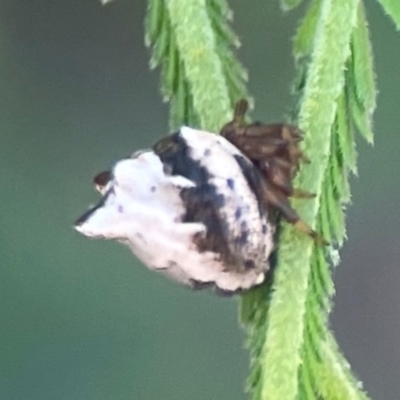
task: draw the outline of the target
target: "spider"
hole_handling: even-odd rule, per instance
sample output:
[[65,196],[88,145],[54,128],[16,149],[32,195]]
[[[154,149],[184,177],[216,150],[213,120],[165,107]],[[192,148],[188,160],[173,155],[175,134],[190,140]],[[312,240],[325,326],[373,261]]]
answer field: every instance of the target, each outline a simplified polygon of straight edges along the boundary
[[128,245],[136,256],[151,269],[159,271],[185,285],[194,288],[213,287],[216,291],[231,294],[247,290],[262,283],[270,267],[270,258],[276,248],[276,217],[282,215],[287,221],[319,243],[326,242],[303,221],[289,203],[289,197],[312,198],[312,194],[292,187],[292,181],[301,161],[309,162],[298,146],[303,134],[297,127],[283,124],[267,125],[259,123],[246,124],[244,118],[248,105],[244,99],[236,104],[233,120],[223,127],[220,135],[183,126],[176,132],[157,141],[151,149],[136,152],[131,156],[117,162],[112,171],[105,171],[95,176],[94,184],[103,197],[76,221],[76,229],[86,236],[117,240]]

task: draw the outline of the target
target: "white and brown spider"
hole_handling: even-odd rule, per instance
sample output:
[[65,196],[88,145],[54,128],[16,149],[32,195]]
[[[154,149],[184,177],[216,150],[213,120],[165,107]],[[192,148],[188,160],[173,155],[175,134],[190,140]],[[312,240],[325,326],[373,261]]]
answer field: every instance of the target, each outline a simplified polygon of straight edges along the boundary
[[100,201],[83,214],[76,222],[76,229],[87,236],[117,240],[128,245],[137,257],[150,268],[161,272],[181,283],[194,288],[212,287],[225,293],[234,293],[249,289],[263,282],[269,267],[269,259],[275,247],[276,215],[280,215],[317,241],[323,242],[322,238],[303,222],[289,203],[289,197],[313,197],[309,193],[293,188],[292,181],[301,160],[308,161],[298,147],[303,135],[296,127],[283,124],[267,125],[259,123],[245,124],[244,117],[248,103],[242,99],[236,106],[233,120],[224,126],[219,135],[183,126],[178,132],[160,139],[151,149],[134,153],[131,157],[118,162],[111,171],[102,172],[95,177],[95,185],[102,195]]

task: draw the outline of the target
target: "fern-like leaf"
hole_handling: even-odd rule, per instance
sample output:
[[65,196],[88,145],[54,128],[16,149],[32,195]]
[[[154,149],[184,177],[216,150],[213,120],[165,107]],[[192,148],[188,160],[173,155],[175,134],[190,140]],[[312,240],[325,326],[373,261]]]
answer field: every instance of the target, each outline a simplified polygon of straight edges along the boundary
[[[295,39],[295,59],[306,60],[306,65],[300,72],[304,76],[298,81],[304,86],[299,111],[299,124],[306,133],[305,147],[307,155],[313,160],[312,164],[303,168],[299,174],[298,186],[318,194],[313,204],[296,202],[297,208],[305,219],[335,245],[341,245],[345,237],[343,206],[349,198],[348,181],[348,172],[356,169],[353,133],[353,124],[370,139],[369,122],[375,99],[374,83],[367,27],[358,0],[315,0],[311,5]],[[282,233],[277,269],[274,277],[273,290],[265,322],[256,322],[265,329],[257,333],[266,337],[259,352],[264,361],[258,366],[260,379],[254,386],[253,399],[302,399],[365,398],[356,381],[348,372],[331,377],[334,362],[343,369],[342,357],[338,351],[326,351],[330,336],[327,317],[331,307],[330,299],[334,291],[329,269],[338,262],[337,251],[332,248],[324,249],[313,245],[308,238],[300,237],[288,226]],[[345,76],[346,66],[357,57],[365,58],[368,63],[365,69],[353,68]],[[337,395],[326,387],[327,381],[336,383]],[[347,104],[358,105],[357,116],[350,106],[350,116]],[[321,374],[323,369],[325,375],[323,380]]]
[[[346,62],[345,75],[345,83],[336,101],[335,121],[331,128],[331,145],[328,163],[324,176],[316,225],[323,235],[338,246],[342,245],[345,238],[344,207],[350,198],[348,182],[348,172],[356,172],[356,155],[354,137],[354,123],[368,141],[372,142],[372,131],[370,127],[370,118],[375,106],[376,89],[372,63],[372,54],[362,2],[358,4],[357,20],[350,39],[351,52]],[[325,250],[314,246],[312,258],[305,317],[305,331],[303,347],[303,363],[300,370],[303,377],[312,377],[307,393],[300,389],[301,398],[309,399],[311,395],[326,400],[353,399],[367,399],[366,394],[362,392],[360,384],[351,374],[348,364],[340,353],[331,333],[327,329],[328,324],[327,317],[331,307],[330,299],[334,291],[329,270],[339,262],[338,252],[332,248]],[[360,129],[360,120],[365,122]],[[357,114],[353,111],[356,105]]]

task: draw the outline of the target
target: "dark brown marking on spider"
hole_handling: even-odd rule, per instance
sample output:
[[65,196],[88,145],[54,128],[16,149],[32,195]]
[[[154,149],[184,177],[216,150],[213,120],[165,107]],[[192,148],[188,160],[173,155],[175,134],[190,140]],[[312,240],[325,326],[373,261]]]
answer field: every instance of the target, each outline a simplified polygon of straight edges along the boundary
[[186,223],[191,223],[195,222],[203,224],[206,229],[206,233],[194,234],[193,241],[199,252],[203,252],[210,251],[218,254],[223,262],[226,264],[240,269],[242,265],[239,252],[234,252],[230,245],[230,237],[229,226],[226,220],[221,217],[221,211],[225,205],[226,199],[224,195],[218,192],[217,188],[209,181],[211,181],[208,170],[198,161],[194,160],[191,156],[190,149],[185,141],[178,132],[162,139],[155,144],[153,148],[163,164],[167,167],[171,175],[180,175],[192,181],[196,186],[182,188],[180,192],[180,197],[185,207],[185,211],[181,218],[181,222]]
[[103,171],[95,176],[93,180],[94,184],[96,189],[101,192],[102,190],[108,183],[111,179],[112,174],[111,171]]
[[256,266],[254,261],[250,259],[249,259],[245,261],[244,265],[246,269],[252,269],[256,267],[254,266]]
[[88,209],[87,211],[76,220],[74,225],[78,227],[78,226],[82,225],[99,209],[103,207],[106,203],[109,197],[114,193],[113,188],[110,188],[102,197],[97,204]]
[[[260,177],[244,173],[257,197],[262,200],[263,206],[272,211],[279,211],[288,222],[292,224],[300,231],[314,239],[317,244],[329,244],[326,240],[305,223],[291,206],[289,201],[290,197],[305,199],[315,197],[315,195],[298,188],[293,188],[292,182],[301,162],[310,163],[308,158],[299,147],[304,135],[298,127],[286,124],[265,124],[258,122],[247,124],[244,119],[248,108],[247,100],[242,99],[236,104],[233,119],[222,128],[220,134],[239,149],[257,168],[261,172]],[[240,166],[240,159],[236,158]]]

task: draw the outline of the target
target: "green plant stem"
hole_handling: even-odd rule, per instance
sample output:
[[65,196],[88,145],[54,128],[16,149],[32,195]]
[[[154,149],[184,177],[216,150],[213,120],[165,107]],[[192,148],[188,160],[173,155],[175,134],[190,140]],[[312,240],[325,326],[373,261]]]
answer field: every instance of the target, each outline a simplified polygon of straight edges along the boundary
[[[316,197],[305,205],[299,201],[294,205],[304,219],[313,227],[316,223],[322,186],[330,150],[331,136],[331,128],[335,118],[337,99],[341,92],[344,81],[344,67],[350,51],[350,37],[356,22],[358,0],[323,0],[321,7],[312,56],[299,115],[299,125],[307,133],[304,147],[307,155],[314,162],[302,168],[297,179],[297,186],[311,192],[316,193]],[[262,373],[260,379],[262,383],[261,398],[271,400],[294,400],[298,392],[298,371],[301,359],[300,351],[303,343],[304,327],[304,317],[313,244],[309,238],[300,235],[287,225],[283,230],[279,252],[279,263],[274,277],[273,292],[268,313],[268,326],[262,353]]]
[[171,23],[176,35],[177,45],[184,64],[187,79],[191,88],[194,106],[198,114],[202,128],[216,132],[231,118],[231,104],[221,61],[217,53],[215,35],[211,25],[205,0],[167,0],[167,7],[169,12]]

